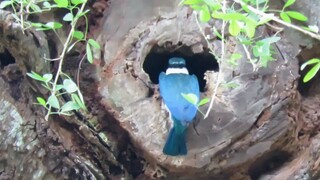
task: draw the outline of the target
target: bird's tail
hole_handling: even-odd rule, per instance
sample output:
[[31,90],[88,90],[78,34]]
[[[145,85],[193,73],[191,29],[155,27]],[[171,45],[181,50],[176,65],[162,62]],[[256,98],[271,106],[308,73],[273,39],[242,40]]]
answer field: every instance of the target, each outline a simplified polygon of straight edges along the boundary
[[172,129],[171,129],[168,137],[164,147],[163,149],[163,153],[167,155],[176,156],[181,155],[185,155],[187,154],[186,139],[186,127],[184,126],[179,122],[176,122],[176,120]]

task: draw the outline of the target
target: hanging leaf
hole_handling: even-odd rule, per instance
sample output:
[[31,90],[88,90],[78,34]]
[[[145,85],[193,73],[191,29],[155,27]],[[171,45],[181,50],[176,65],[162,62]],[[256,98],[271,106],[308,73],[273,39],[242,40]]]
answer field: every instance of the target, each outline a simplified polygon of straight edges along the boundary
[[48,83],[53,77],[53,75],[51,74],[44,74],[43,76],[44,82]]
[[280,14],[280,18],[286,22],[291,23],[291,19],[290,18],[285,12],[281,12]]
[[0,9],[2,9],[8,6],[13,4],[15,2],[11,0],[7,0],[9,1],[2,1],[0,4]]
[[320,68],[320,63],[317,63],[314,67],[310,69],[310,70],[305,76],[303,79],[304,84],[305,83],[309,81],[316,75]]
[[81,94],[79,90],[78,93],[80,95],[80,99],[78,95],[73,93],[71,96],[72,96],[73,101],[75,101],[81,109],[86,110],[88,109],[85,107],[85,104],[83,100],[82,94]]
[[65,79],[63,82],[63,87],[68,93],[72,93],[78,90],[78,88],[76,84],[70,79]]
[[198,103],[198,107],[206,104],[210,101],[209,98],[205,98],[203,99]]
[[47,80],[40,75],[32,71],[30,72],[32,73],[26,73],[27,75],[33,79],[44,82]]
[[89,39],[88,42],[91,46],[97,49],[100,49],[100,45],[93,39]]
[[73,37],[77,39],[78,40],[83,40],[84,36],[84,34],[80,31],[75,30],[73,33]]
[[61,108],[61,112],[66,112],[74,110],[76,110],[80,109],[80,108],[77,103],[76,103],[72,101],[68,101],[68,102],[64,104]]
[[317,63],[320,63],[320,59],[316,58],[312,58],[314,59],[311,59],[301,65],[300,69],[301,71],[305,69],[306,66]]
[[46,106],[46,102],[45,99],[42,98],[42,97],[38,97],[36,98],[39,104],[45,107]]
[[91,47],[88,42],[86,46],[86,51],[88,62],[92,64],[93,62],[93,57],[91,49]]
[[208,22],[210,19],[211,18],[209,9],[207,5],[203,5],[201,9],[199,14],[199,18],[201,22]]
[[63,8],[67,8],[69,4],[68,0],[54,0],[54,1],[57,5],[58,7]]
[[197,106],[198,101],[198,97],[194,94],[192,93],[184,94],[186,93],[181,93],[181,94],[183,97],[185,99],[192,104],[196,106]]
[[71,22],[73,19],[74,18],[72,12],[71,14],[70,12],[66,14],[63,18],[63,20],[67,22]]
[[287,7],[291,6],[295,1],[296,0],[288,0],[285,4],[283,8],[284,9]]
[[244,28],[245,31],[248,37],[250,38],[254,37],[256,29],[256,25],[254,23],[248,22],[247,22],[245,27]]
[[56,96],[54,95],[50,95],[48,99],[48,104],[57,109],[61,108],[60,107],[60,105],[58,100]]
[[86,2],[86,0],[71,0],[71,3],[75,5],[77,5],[82,4]]
[[49,22],[44,25],[44,26],[52,29],[58,29],[62,27],[63,25],[61,23],[57,22]]
[[183,4],[188,5],[193,5],[197,4],[202,3],[202,0],[186,0],[182,1]]
[[235,20],[231,20],[229,26],[229,32],[232,36],[236,36],[240,33],[240,29],[241,30],[239,25],[237,21]]
[[306,21],[309,19],[307,17],[300,13],[295,11],[286,11],[285,13],[292,18],[300,21]]

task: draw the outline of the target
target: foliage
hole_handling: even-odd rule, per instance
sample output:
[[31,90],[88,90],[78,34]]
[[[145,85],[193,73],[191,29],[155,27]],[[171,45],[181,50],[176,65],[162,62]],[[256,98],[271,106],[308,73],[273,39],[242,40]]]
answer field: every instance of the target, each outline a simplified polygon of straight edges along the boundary
[[320,59],[318,58],[314,58],[309,60],[308,61],[301,65],[301,71],[305,69],[307,65],[313,65],[313,66],[306,74],[303,79],[304,84],[305,83],[309,81],[316,75],[320,68]]
[[[295,0],[287,0],[282,9],[280,10],[270,10],[268,6],[269,0],[236,0],[232,1],[222,0],[182,0],[180,4],[188,5],[198,13],[197,21],[202,34],[205,35],[199,24],[198,19],[202,22],[207,22],[213,19],[218,19],[222,21],[221,33],[214,27],[212,27],[213,33],[222,40],[221,51],[221,57],[216,57],[219,64],[225,57],[225,28],[228,27],[229,34],[237,39],[244,49],[246,57],[252,65],[254,71],[261,67],[267,67],[269,62],[274,60],[273,53],[272,44],[280,40],[280,37],[277,36],[278,32],[274,36],[261,39],[255,35],[257,27],[266,24],[271,20],[288,27],[299,31],[315,39],[320,40],[319,29],[316,25],[310,25],[307,27],[294,25],[291,23],[293,19],[299,21],[306,21],[309,19],[299,12],[288,10],[289,7],[295,3]],[[306,65],[315,64],[313,68],[308,72],[304,78],[304,82],[306,82],[312,78],[319,70],[320,64],[317,60],[311,59],[301,68],[303,69]],[[204,118],[208,117],[209,113],[212,108],[215,96],[219,85],[220,85],[221,73],[219,72],[216,85],[211,99],[209,107]],[[241,54],[236,52],[232,54],[227,62],[232,66],[238,66],[237,60],[242,58]],[[207,42],[209,44],[208,39]]]
[[[62,28],[63,24],[59,22],[48,22],[44,23],[38,22],[31,22],[27,21],[29,14],[41,13],[55,9],[64,9],[68,11],[61,20],[70,24],[70,29],[67,38],[64,42],[60,41],[63,45],[63,49],[58,58],[49,60],[58,60],[59,64],[57,72],[55,75],[48,73],[41,75],[35,72],[27,73],[28,76],[35,80],[40,81],[41,85],[47,89],[50,93],[49,98],[37,97],[38,104],[47,109],[46,119],[48,120],[50,114],[54,114],[71,115],[71,111],[82,109],[86,110],[84,100],[79,88],[77,85],[69,76],[62,72],[62,67],[66,54],[71,51],[75,44],[82,42],[86,42],[86,54],[87,60],[91,63],[93,63],[93,49],[100,49],[100,45],[93,39],[87,39],[88,25],[88,20],[86,16],[89,11],[84,9],[87,2],[87,0],[56,0],[52,1],[46,0],[41,0],[37,1],[31,0],[5,0],[0,3],[0,9],[11,7],[14,13],[13,16],[18,23],[20,23],[22,31],[23,31],[29,28],[34,28],[39,31],[52,31],[59,37],[56,31]],[[80,18],[84,19],[86,23],[86,28],[85,32],[78,31],[76,28],[77,23]],[[67,93],[72,99],[63,104],[59,100],[60,96]],[[58,84],[59,78],[63,78],[63,84]],[[54,113],[52,108],[57,109]],[[16,10],[19,9],[19,12]]]
[[191,93],[185,94],[187,93],[181,93],[181,94],[183,97],[185,99],[190,103],[194,105],[203,116],[204,114],[204,113],[200,111],[199,107],[204,105],[208,103],[210,100],[207,98],[203,98],[200,102],[197,96],[195,94]]

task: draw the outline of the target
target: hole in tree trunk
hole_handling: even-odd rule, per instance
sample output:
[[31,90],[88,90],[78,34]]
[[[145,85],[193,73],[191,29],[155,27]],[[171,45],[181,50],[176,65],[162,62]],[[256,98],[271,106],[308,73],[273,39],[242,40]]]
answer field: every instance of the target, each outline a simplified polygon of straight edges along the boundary
[[256,180],[260,178],[261,175],[272,173],[274,171],[278,169],[291,159],[291,154],[288,154],[290,153],[283,151],[279,151],[278,150],[270,152],[259,158],[253,163],[249,169],[249,174],[252,180]]
[[192,51],[190,47],[183,45],[172,46],[168,45],[169,46],[162,47],[155,45],[151,50],[147,56],[143,64],[143,68],[145,72],[149,75],[150,79],[154,84],[158,84],[158,77],[161,72],[165,72],[168,66],[168,60],[173,57],[181,57],[185,59],[187,67],[189,74],[195,74],[198,79],[201,93],[205,91],[206,80],[204,80],[204,73],[208,70],[219,71],[219,66],[215,57],[210,53],[208,49],[204,49],[202,53],[198,53],[196,54],[192,53]]
[[14,64],[15,63],[15,59],[7,49],[5,49],[3,53],[0,53],[0,61],[1,69],[6,66],[10,64]]

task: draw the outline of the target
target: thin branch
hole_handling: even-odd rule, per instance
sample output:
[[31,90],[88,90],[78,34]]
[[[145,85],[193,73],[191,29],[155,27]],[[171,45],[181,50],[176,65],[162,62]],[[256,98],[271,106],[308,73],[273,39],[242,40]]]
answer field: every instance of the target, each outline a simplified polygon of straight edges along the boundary
[[[66,53],[67,53],[68,48],[73,36],[73,32],[74,32],[76,27],[75,27],[77,22],[79,18],[79,16],[75,16],[75,18],[73,22],[72,20],[71,27],[71,28],[66,41],[65,41],[63,49],[60,56],[61,59],[59,63],[58,69],[56,73],[55,78],[51,92],[51,95],[54,96],[55,96],[56,92],[55,93],[58,80],[62,71],[62,67]],[[48,120],[49,116],[52,112],[51,111],[51,107],[49,104],[49,111],[48,111],[46,116],[45,119]],[[86,3],[83,3],[78,13],[84,12],[83,11],[85,7]]]
[[[205,115],[204,119],[206,119],[208,117],[213,106],[213,103],[218,90],[218,88],[220,84],[221,78],[221,74],[222,74],[220,70],[219,70],[217,79],[213,93],[212,97],[211,98],[209,107]],[[222,38],[221,43],[222,41],[221,48],[221,56],[218,60],[218,64],[221,65],[222,60],[224,60],[225,54],[225,41],[224,43],[225,36],[224,32],[225,32],[226,21],[224,19],[222,22],[222,30],[221,34]],[[224,14],[226,11],[226,0],[223,0],[223,5],[222,10]]]

